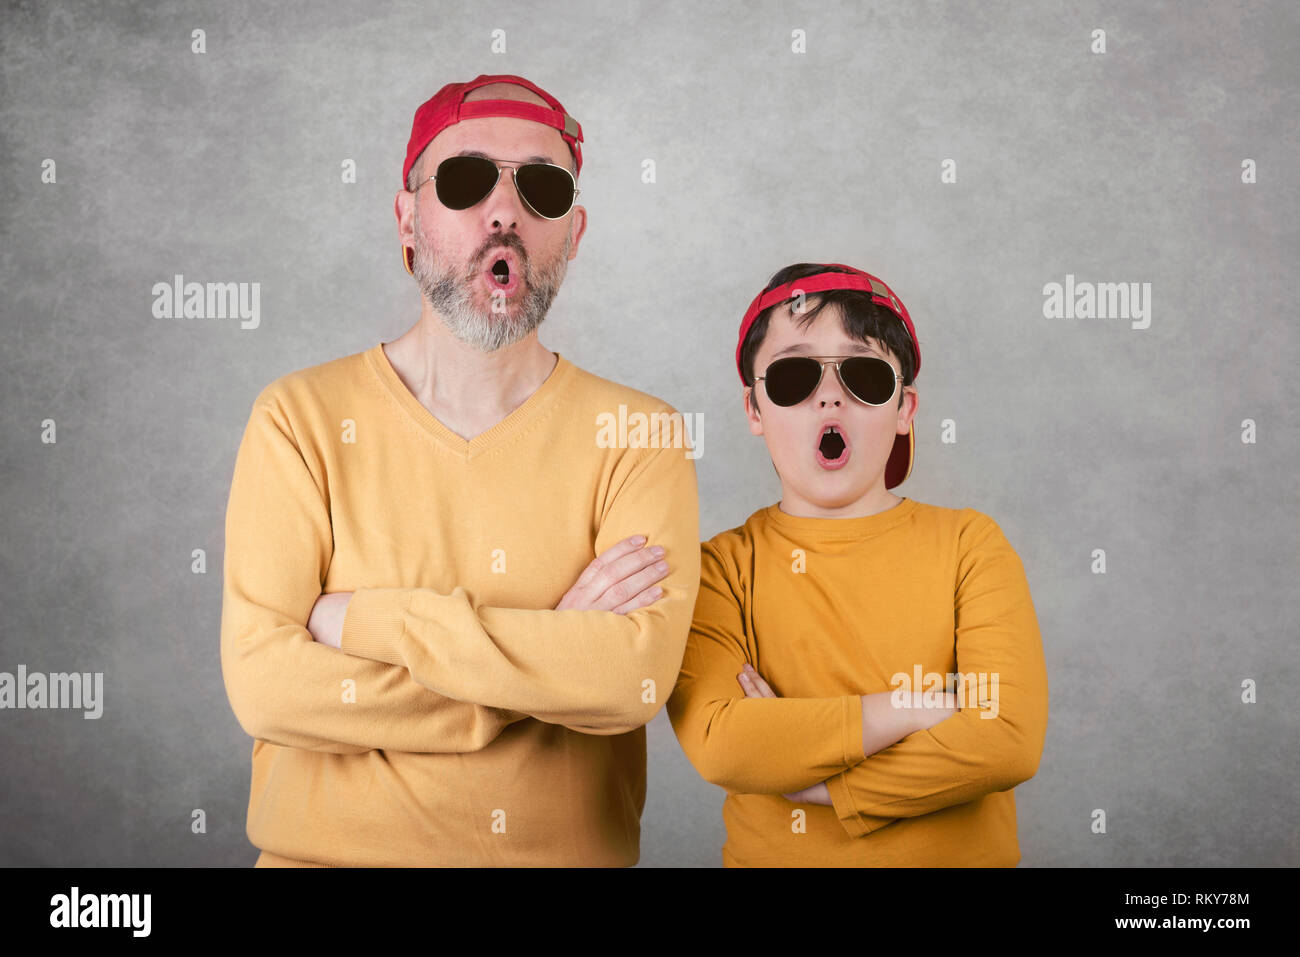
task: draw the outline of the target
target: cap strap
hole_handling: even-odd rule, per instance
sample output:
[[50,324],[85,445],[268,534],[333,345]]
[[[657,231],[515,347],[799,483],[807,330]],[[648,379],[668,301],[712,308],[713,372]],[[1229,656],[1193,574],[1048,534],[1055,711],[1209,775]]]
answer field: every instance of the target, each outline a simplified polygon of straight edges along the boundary
[[844,269],[850,272],[824,272],[789,282],[767,292],[758,294],[751,303],[742,320],[736,354],[736,364],[744,382],[741,355],[745,337],[758,314],[772,306],[792,298],[801,293],[807,294],[842,289],[867,292],[897,315],[903,321],[911,340],[915,362],[914,374],[920,370],[920,352],[916,340],[915,331],[907,309],[883,281],[860,270],[834,263],[827,263],[823,267]]
[[564,134],[580,141],[582,140],[581,128],[577,121],[566,113],[534,104],[515,100],[477,100],[461,103],[459,107],[459,119],[463,120],[485,116],[508,116],[542,123],[560,131]]
[[746,326],[754,316],[773,305],[787,300],[800,293],[806,294],[841,289],[864,291],[884,300],[901,318],[910,319],[906,309],[881,280],[864,273],[824,272],[805,278],[792,281],[760,295],[752,302],[745,318]]

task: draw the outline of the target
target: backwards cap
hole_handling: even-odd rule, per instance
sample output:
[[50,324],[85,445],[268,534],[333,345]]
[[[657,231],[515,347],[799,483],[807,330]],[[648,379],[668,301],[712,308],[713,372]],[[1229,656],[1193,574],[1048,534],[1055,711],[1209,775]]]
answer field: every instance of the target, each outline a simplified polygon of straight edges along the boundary
[[[582,160],[581,146],[582,134],[580,125],[565,110],[557,99],[530,81],[516,75],[481,75],[468,82],[447,84],[416,110],[402,173],[402,185],[405,189],[409,172],[428,143],[444,129],[463,120],[488,116],[512,117],[536,121],[558,130],[573,154],[577,173],[581,172]],[[492,99],[464,102],[465,95],[476,88],[496,83],[511,83],[525,88],[537,94],[547,103],[546,107],[516,100]]]

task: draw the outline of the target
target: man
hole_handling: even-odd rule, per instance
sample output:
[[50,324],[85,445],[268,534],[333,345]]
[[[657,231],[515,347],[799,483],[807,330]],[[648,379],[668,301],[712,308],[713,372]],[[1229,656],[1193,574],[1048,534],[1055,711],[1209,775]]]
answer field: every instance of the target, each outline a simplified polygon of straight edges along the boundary
[[644,727],[674,688],[700,578],[695,467],[684,449],[661,444],[597,442],[597,418],[619,410],[675,416],[663,401],[590,374],[539,344],[537,332],[585,232],[586,210],[573,204],[582,161],[580,128],[554,97],[519,76],[482,76],[445,87],[416,113],[395,209],[404,262],[422,290],[421,319],[400,339],[281,377],[258,395],[238,453],[228,508],[221,650],[226,687],[239,724],[255,739],[247,830],[262,866],[631,865],[637,861],[646,772]]

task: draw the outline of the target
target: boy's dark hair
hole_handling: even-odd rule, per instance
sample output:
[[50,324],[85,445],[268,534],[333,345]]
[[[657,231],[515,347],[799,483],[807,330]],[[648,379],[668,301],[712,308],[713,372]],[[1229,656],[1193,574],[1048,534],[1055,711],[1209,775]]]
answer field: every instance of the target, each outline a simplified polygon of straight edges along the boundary
[[[899,361],[903,387],[913,384],[915,360],[910,337],[904,323],[894,312],[872,300],[868,292],[856,290],[829,290],[808,294],[809,307],[794,317],[802,329],[811,323],[827,304],[839,306],[844,331],[853,339],[864,342],[872,338],[882,343]],[[745,383],[753,387],[755,356],[767,332],[772,311],[782,304],[778,302],[759,313],[747,333],[741,352],[741,365]],[[786,267],[775,273],[763,291],[769,291],[794,280],[807,278],[823,272],[846,272],[846,270],[818,264],[798,263]],[[903,392],[899,389],[899,408],[903,401]]]

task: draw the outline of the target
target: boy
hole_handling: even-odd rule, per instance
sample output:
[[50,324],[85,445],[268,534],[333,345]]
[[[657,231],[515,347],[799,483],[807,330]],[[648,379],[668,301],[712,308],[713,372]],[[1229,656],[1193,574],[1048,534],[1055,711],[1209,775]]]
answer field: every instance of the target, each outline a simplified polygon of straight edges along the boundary
[[1012,788],[1035,774],[1047,722],[1047,680],[1039,631],[1022,563],[996,523],[982,512],[929,505],[888,492],[910,475],[920,353],[910,315],[888,286],[874,276],[840,264],[796,264],[777,272],[742,320],[736,356],[751,433],[763,436],[781,482],[782,500],[701,545],[701,584],[682,668],[667,709],[679,741],[697,772],[726,791],[724,866],[1011,866],[1020,860]]

